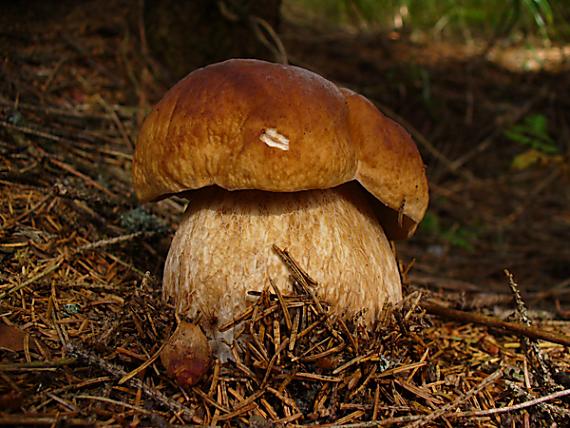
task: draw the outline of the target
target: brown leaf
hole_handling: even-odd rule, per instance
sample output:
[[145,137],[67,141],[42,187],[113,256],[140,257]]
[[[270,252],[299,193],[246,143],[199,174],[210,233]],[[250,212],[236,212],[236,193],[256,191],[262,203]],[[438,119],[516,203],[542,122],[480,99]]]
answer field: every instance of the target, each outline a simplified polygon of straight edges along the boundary
[[21,330],[15,327],[11,326],[4,325],[0,325],[0,348],[6,349],[14,352],[18,352],[24,350],[24,341],[27,334]]

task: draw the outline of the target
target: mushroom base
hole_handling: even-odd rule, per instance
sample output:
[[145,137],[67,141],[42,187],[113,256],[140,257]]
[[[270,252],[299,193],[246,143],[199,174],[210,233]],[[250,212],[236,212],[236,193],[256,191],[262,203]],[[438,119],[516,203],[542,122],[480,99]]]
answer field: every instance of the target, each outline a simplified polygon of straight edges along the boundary
[[[332,310],[347,317],[363,312],[363,319],[371,326],[384,304],[401,300],[401,284],[396,259],[364,191],[359,185],[351,183],[327,190],[313,190],[290,193],[273,193],[254,190],[230,191],[212,187],[192,193],[190,203],[171,245],[165,266],[163,286],[164,297],[173,302],[179,312],[198,322],[204,331],[211,339],[218,336],[216,327],[228,321],[243,311],[247,304],[247,291],[261,291],[271,278],[284,294],[291,291],[290,275],[282,262],[272,249],[273,244],[288,250],[292,256],[318,283],[316,294],[331,306]],[[231,342],[233,333],[223,339]]]

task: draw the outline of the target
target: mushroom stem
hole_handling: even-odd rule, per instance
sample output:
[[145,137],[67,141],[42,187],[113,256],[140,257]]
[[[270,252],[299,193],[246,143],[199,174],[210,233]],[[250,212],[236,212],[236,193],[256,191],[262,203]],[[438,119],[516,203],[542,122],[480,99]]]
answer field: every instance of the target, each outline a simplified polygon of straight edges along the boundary
[[[214,187],[191,193],[189,206],[172,242],[165,266],[163,289],[165,298],[172,300],[178,311],[194,320],[200,319],[200,325],[208,337],[231,343],[233,336],[231,330],[222,337],[216,327],[232,319],[245,308],[247,291],[261,291],[270,277],[283,293],[289,292],[291,287],[288,270],[272,250],[273,243],[285,249],[319,282],[315,293],[323,300],[331,305],[331,309],[349,318],[364,310],[364,320],[371,325],[384,305],[401,300],[401,285],[396,259],[363,189],[356,182],[325,190],[312,190],[288,193],[276,193],[253,190],[229,191]],[[212,343],[213,351],[224,359],[217,349],[216,343]]]

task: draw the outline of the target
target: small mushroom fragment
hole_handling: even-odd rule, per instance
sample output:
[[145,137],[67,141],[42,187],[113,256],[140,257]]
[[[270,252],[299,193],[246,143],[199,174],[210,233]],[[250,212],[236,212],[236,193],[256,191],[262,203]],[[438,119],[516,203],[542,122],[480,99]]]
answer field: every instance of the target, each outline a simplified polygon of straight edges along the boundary
[[181,320],[175,331],[168,340],[160,354],[161,361],[166,369],[168,375],[176,381],[181,386],[189,386],[193,385],[202,377],[209,367],[210,359],[210,351],[207,339],[198,325]]
[[[166,262],[163,280],[163,296],[174,303],[179,312],[200,326],[175,340],[203,341],[197,330],[208,338],[213,353],[224,361],[229,356],[228,347],[233,338],[233,329],[221,334],[217,327],[230,321],[245,308],[247,291],[261,291],[270,277],[284,293],[290,291],[288,272],[272,249],[273,244],[286,249],[318,282],[317,293],[336,312],[348,317],[362,312],[367,325],[372,325],[383,305],[401,300],[401,284],[396,260],[388,240],[407,238],[413,234],[427,207],[428,189],[423,163],[414,143],[406,131],[381,113],[365,98],[304,69],[254,60],[234,59],[194,71],[168,91],[147,117],[139,134],[133,165],[134,188],[142,202],[157,200],[176,194],[186,196],[190,202],[173,240]],[[189,367],[202,367],[202,355],[193,351],[185,357]],[[202,342],[188,344],[188,349],[204,349]],[[182,382],[197,381],[194,372]]]

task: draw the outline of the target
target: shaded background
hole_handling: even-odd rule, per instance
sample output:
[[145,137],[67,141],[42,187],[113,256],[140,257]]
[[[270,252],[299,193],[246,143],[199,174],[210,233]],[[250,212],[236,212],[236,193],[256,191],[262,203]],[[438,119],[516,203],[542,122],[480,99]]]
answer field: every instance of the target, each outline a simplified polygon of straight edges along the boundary
[[[542,290],[567,287],[570,274],[570,225],[568,173],[570,78],[568,72],[570,6],[564,2],[527,1],[355,1],[278,0],[266,1],[126,1],[108,1],[103,8],[98,2],[13,2],[6,4],[1,18],[2,84],[3,121],[14,122],[14,103],[71,107],[95,100],[98,108],[120,107],[119,115],[128,122],[120,132],[129,145],[120,149],[129,154],[136,138],[137,127],[145,113],[173,83],[196,67],[231,57],[255,57],[301,65],[371,98],[384,112],[402,122],[413,135],[425,160],[431,184],[431,206],[416,238],[400,247],[404,264],[416,260],[411,278],[426,286],[500,290],[504,288],[503,268],[511,268],[523,286]],[[110,180],[110,171],[93,160],[77,167],[85,174]],[[127,161],[121,174],[121,194],[132,202]],[[64,158],[71,155],[53,143],[45,148]],[[167,247],[163,247],[152,269],[157,276]]]

